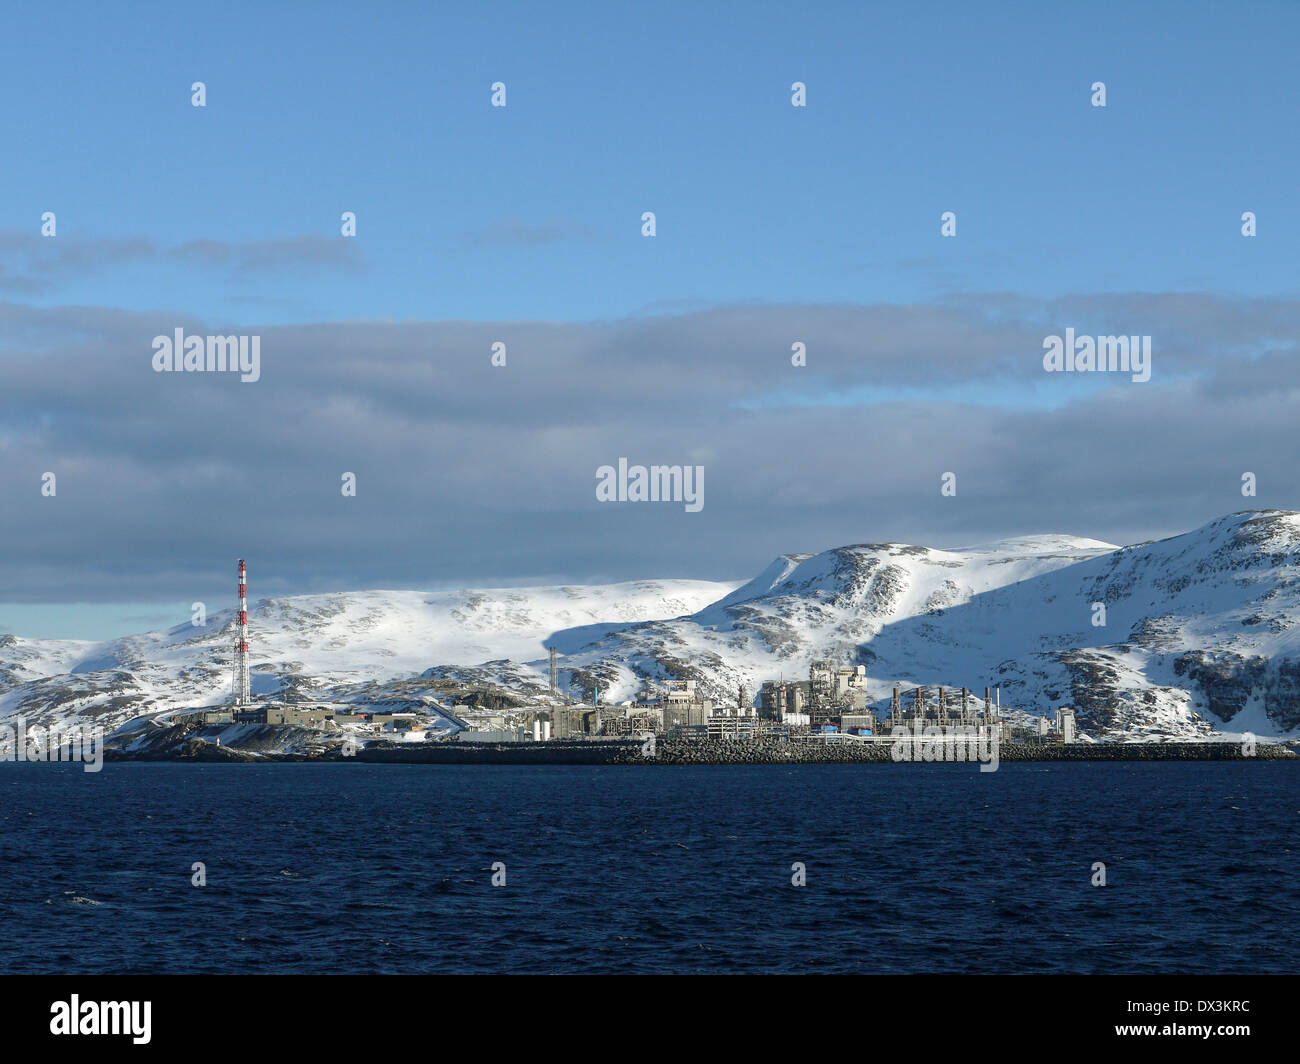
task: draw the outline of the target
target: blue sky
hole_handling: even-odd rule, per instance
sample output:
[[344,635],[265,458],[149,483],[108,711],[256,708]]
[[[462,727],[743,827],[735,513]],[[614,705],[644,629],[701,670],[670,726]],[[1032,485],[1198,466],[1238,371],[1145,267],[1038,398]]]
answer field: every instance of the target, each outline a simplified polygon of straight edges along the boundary
[[[1085,291],[1200,289],[1270,294],[1293,290],[1297,212],[1294,49],[1300,6],[1261,3],[1230,14],[1223,4],[905,4],[431,5],[345,4],[47,6],[11,13],[0,65],[6,108],[5,228],[28,229],[42,210],[56,209],[62,236],[187,241],[337,238],[342,210],[358,212],[357,270],[286,270],[234,281],[221,269],[180,271],[156,262],[127,263],[108,276],[87,273],[49,299],[142,309],[181,305],[193,313],[284,322],[363,318],[588,320],[716,302],[908,302],[956,291],[1010,291],[1033,297]],[[1249,245],[1238,234],[1243,209],[1261,215],[1260,236]],[[958,240],[938,238],[940,211],[958,212]],[[792,81],[808,83],[808,108],[790,107]],[[641,211],[657,212],[658,237],[640,237]],[[1107,82],[1108,107],[1089,106],[1092,81]],[[190,83],[207,83],[208,107],[190,107]],[[507,107],[489,107],[489,85],[506,82]]]
[[[1075,425],[1074,453],[1122,430],[1198,402],[1197,424],[1216,424],[1234,388],[1281,401],[1291,395],[1296,288],[1300,4],[1143,4],[457,4],[48,5],[9,12],[0,51],[0,138],[7,160],[0,209],[0,369],[10,384],[0,406],[11,602],[0,604],[0,631],[94,637],[139,629],[142,616],[185,620],[189,601],[224,594],[231,558],[261,550],[258,571],[281,574],[266,592],[651,576],[748,577],[776,553],[875,537],[953,543],[1000,534],[1055,530],[1113,539],[1175,532],[1243,505],[1230,491],[1203,493],[1185,445],[1144,451],[1163,492],[1083,473],[1055,503],[1017,490],[1030,475],[995,440],[1012,423],[1054,436]],[[706,455],[716,464],[708,518],[629,517],[591,507],[591,469],[640,447],[650,462]],[[146,372],[150,336],[177,327],[263,332],[267,373],[258,391],[165,392]],[[1036,335],[1093,321],[1098,331],[1155,332],[1163,376],[1140,393],[1153,410],[1134,418],[1134,392],[1093,380],[1043,380]],[[863,467],[820,427],[815,409],[843,408],[845,440],[877,440],[899,404],[951,426],[912,474],[910,453]],[[1279,462],[1257,504],[1295,505],[1288,446],[1236,454],[1224,443],[1261,414],[1242,405],[1204,456],[1232,471]],[[368,485],[417,462],[341,522],[305,498],[276,516],[298,483],[337,482],[337,466],[369,468]],[[980,511],[904,509],[960,456],[977,455],[991,489]],[[766,417],[779,418],[787,447],[766,459],[766,482],[728,464],[727,449]],[[328,470],[265,433],[280,416],[349,447]],[[755,519],[812,469],[825,476],[822,517],[794,505],[779,519]],[[511,339],[512,368],[484,386],[481,352],[493,338]],[[64,462],[59,517],[32,495],[33,477]],[[234,497],[258,517],[257,530],[216,534]],[[790,340],[815,336],[808,374],[786,376]],[[36,239],[45,210],[57,212],[58,237]],[[247,482],[249,464],[273,469],[273,486]],[[939,236],[940,212],[957,212],[957,238]],[[339,236],[341,211],[357,212],[357,238]],[[1213,320],[1187,314],[1185,296],[1214,307]],[[1242,211],[1257,212],[1259,236],[1240,236]],[[981,336],[975,361],[953,354],[975,332]],[[791,82],[806,82],[808,107],[790,106]],[[191,82],[206,83],[207,107],[190,106]],[[642,340],[659,334],[682,349],[650,351]],[[494,81],[506,83],[507,107],[489,106]],[[1089,105],[1096,80],[1106,82],[1107,108]],[[655,239],[640,235],[644,210],[657,214]]]

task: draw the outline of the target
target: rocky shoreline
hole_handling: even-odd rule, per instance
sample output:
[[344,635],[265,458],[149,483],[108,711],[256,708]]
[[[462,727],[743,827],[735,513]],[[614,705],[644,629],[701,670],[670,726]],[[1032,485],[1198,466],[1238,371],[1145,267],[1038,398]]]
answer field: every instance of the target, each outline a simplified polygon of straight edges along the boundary
[[[360,748],[335,736],[323,741],[300,729],[264,725],[250,729],[246,743],[219,743],[199,729],[177,727],[160,731],[150,743],[105,749],[105,760],[198,763],[346,762],[377,764],[548,765],[697,765],[835,763],[895,763],[892,743],[777,739],[727,740],[656,739],[652,748],[638,739],[559,740],[531,743],[483,743],[463,739],[435,742],[371,742]],[[1258,743],[1250,756],[1235,742],[1084,743],[1030,742],[1000,744],[997,751],[998,762],[1150,761],[1283,761],[1297,757],[1296,744]],[[922,744],[909,761],[923,763],[978,760],[976,745]],[[286,753],[282,742],[300,742],[306,734],[314,737],[312,744]]]

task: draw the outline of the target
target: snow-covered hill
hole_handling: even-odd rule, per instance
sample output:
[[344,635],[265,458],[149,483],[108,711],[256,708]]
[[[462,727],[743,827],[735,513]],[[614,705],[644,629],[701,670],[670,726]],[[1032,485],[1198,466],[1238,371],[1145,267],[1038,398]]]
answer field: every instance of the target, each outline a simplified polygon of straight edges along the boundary
[[729,698],[741,683],[753,691],[764,679],[804,679],[809,661],[824,656],[866,666],[872,696],[882,710],[894,686],[1002,687],[1003,704],[1038,714],[1073,704],[1085,730],[1096,736],[1196,735],[1210,729],[1278,736],[1300,731],[1300,513],[1269,511],[1230,515],[1173,539],[1123,548],[1068,536],[1032,536],[950,551],[898,544],[866,544],[776,559],[759,577],[688,618],[642,624],[587,647],[569,660],[598,674],[612,697],[626,697],[648,677],[693,675],[719,698]]
[[[734,589],[734,583],[666,579],[597,586],[567,586],[437,592],[365,591],[264,599],[249,607],[253,695],[278,692],[286,685],[323,696],[344,687],[361,687],[383,694],[379,685],[395,683],[440,665],[463,666],[501,659],[542,660],[552,633],[564,632],[561,651],[631,622],[688,614]],[[46,724],[76,716],[113,727],[144,713],[225,702],[230,696],[233,611],[223,611],[198,628],[187,623],[168,630],[103,642],[25,639],[0,634],[0,720],[22,713],[30,723]]]
[[[1300,734],[1300,515],[1287,510],[1232,514],[1172,539],[1124,547],[1061,535],[1028,536],[949,551],[887,542],[781,556],[750,582],[652,581],[605,586],[426,593],[373,591],[262,600],[249,612],[255,694],[291,688],[332,697],[411,695],[427,689],[429,671],[536,693],[545,683],[545,645],[558,646],[565,671],[582,670],[599,678],[604,701],[630,698],[647,679],[693,675],[713,696],[730,700],[741,683],[754,693],[763,680],[805,678],[810,660],[827,656],[866,667],[873,697],[883,705],[894,685],[1001,686],[1003,706],[1043,714],[1065,704],[1077,706],[1083,731],[1098,738],[1252,731],[1263,736]],[[231,634],[227,612],[208,624],[96,644],[0,637],[0,719],[18,712],[37,722],[86,715],[114,725],[145,712],[224,701],[228,694]]]

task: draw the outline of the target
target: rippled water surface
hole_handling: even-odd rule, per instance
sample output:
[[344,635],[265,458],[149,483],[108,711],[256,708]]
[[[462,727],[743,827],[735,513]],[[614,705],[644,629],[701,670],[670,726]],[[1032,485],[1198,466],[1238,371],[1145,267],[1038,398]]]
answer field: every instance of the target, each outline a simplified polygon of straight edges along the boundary
[[[1300,822],[1300,764],[1108,764],[1009,764],[983,775],[970,765],[855,765],[545,768],[335,764],[237,765],[109,764],[96,775],[71,765],[0,765],[0,972],[1294,972],[1300,969],[1300,898],[1295,835]],[[1097,861],[1106,863],[1107,887],[1089,885]],[[194,862],[206,864],[207,886],[191,886]],[[807,886],[790,885],[795,861],[806,866]],[[506,885],[491,885],[493,862],[506,864]]]

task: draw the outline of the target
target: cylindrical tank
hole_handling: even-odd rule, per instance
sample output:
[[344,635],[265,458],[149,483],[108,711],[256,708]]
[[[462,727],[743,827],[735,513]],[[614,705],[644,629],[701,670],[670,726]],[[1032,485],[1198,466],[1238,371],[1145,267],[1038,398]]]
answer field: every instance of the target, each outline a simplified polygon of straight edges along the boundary
[[541,741],[541,722],[538,720],[534,720],[532,725],[533,731],[533,741],[537,742]]

